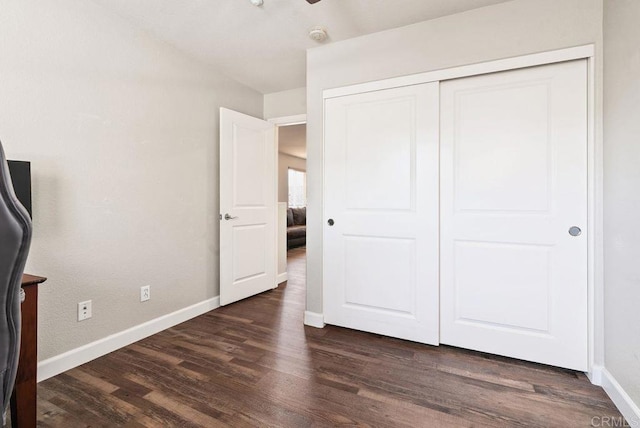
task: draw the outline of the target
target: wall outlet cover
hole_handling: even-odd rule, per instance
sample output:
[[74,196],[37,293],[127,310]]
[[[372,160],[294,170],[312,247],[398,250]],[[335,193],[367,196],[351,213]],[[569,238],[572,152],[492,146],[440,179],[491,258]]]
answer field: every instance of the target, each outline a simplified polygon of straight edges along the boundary
[[78,304],[78,321],[83,321],[88,319],[92,317],[92,303],[91,299],[86,301],[80,302]]
[[150,300],[150,285],[145,285],[147,286],[142,286],[140,290],[140,301],[143,302]]

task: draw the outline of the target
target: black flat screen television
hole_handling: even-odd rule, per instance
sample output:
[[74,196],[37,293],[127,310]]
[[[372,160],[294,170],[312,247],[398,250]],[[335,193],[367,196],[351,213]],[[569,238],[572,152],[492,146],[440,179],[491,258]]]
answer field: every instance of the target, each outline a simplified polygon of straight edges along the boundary
[[32,206],[31,183],[31,175],[30,162],[8,160],[8,164],[11,178],[17,198],[26,209],[32,218]]

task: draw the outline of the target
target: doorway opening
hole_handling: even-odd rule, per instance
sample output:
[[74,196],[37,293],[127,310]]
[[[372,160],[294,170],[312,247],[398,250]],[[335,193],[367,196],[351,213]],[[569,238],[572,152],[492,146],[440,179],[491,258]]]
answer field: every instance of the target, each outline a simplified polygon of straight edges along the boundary
[[[306,133],[306,117],[302,115],[270,120],[276,124],[277,134],[277,176],[278,228],[278,283],[284,282],[301,273],[301,266],[306,264],[306,160],[307,156]],[[304,274],[298,281],[307,282]]]

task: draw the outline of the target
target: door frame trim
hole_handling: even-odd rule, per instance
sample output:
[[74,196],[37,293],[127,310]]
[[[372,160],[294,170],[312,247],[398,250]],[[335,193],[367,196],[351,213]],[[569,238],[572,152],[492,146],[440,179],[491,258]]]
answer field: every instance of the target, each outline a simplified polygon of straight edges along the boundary
[[297,115],[287,116],[265,119],[269,122],[277,126],[285,126],[301,124],[306,124],[307,120],[307,114],[301,114]]
[[[581,59],[587,59],[587,95],[588,99],[587,124],[587,143],[588,151],[587,164],[588,231],[587,281],[588,293],[588,368],[587,375],[593,384],[600,385],[599,368],[604,365],[604,320],[603,229],[603,139],[601,130],[602,116],[601,86],[600,79],[596,80],[597,65],[595,60],[596,50],[594,44],[573,47],[532,54],[433,71],[328,89],[323,91],[323,108],[327,99],[349,95],[445,80],[524,68]],[[323,283],[323,293],[326,287]]]
[[[276,200],[276,219],[278,219],[279,189],[279,128],[282,126],[298,125],[307,123],[307,114],[297,114],[299,115],[284,116],[265,119],[266,121],[275,125],[275,172]],[[276,288],[282,283],[288,280],[288,268],[282,273],[278,273],[279,257],[279,252],[276,250],[276,282],[273,287]],[[276,234],[276,241],[278,241],[279,231],[277,227]],[[276,247],[278,250],[278,246],[276,243]]]
[[323,90],[323,99],[406,86],[465,77],[542,65],[579,59],[592,58],[595,54],[595,48],[593,44],[580,46],[498,60],[490,61],[409,75],[329,89]]

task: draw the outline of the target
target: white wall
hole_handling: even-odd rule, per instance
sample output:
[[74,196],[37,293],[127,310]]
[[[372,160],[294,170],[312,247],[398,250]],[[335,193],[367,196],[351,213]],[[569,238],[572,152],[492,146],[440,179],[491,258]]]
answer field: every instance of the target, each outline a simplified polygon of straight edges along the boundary
[[288,155],[283,153],[278,153],[278,202],[288,202],[288,169],[291,168],[303,171],[306,171],[306,160],[304,159]]
[[[602,0],[514,0],[512,1],[387,31],[339,42],[309,50],[307,70],[308,217],[307,240],[307,311],[322,313],[322,283],[323,171],[322,116],[323,112],[322,91],[329,88],[498,59],[592,43],[596,43],[598,65],[601,57],[602,23]],[[599,69],[596,78],[598,85],[597,97],[601,95]]]
[[[39,320],[39,358],[45,359],[219,294],[218,269],[218,110],[221,105],[260,117],[263,112],[263,95],[219,75],[210,68],[187,57],[90,2],[83,0],[3,0],[0,9],[0,137],[10,158],[32,160],[35,230],[27,271],[50,278],[41,288]],[[76,323],[77,301],[93,299],[93,319]],[[150,283],[152,300],[139,303],[139,287]]]
[[306,88],[303,87],[290,90],[267,94],[264,95],[264,118],[267,119],[306,114]]
[[[640,50],[638,46],[640,39],[640,2],[636,0],[607,0],[604,4],[604,89],[605,211],[605,366],[634,402],[640,408],[640,291],[640,231],[636,224],[640,216],[640,120]],[[635,421],[636,426],[640,426],[640,414]]]

